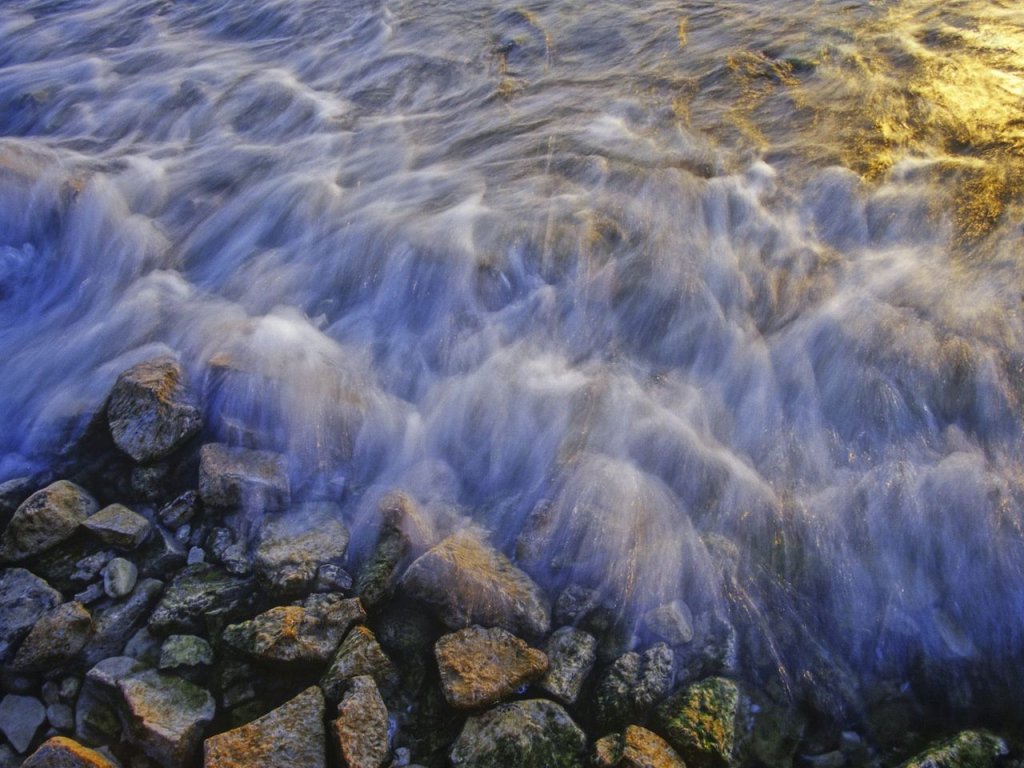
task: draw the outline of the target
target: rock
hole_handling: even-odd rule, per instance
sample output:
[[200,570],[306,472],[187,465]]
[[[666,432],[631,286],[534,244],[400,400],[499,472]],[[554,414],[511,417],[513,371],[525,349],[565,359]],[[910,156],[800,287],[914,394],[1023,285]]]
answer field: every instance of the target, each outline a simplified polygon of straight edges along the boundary
[[634,706],[639,713],[646,713],[663,700],[671,691],[675,676],[674,653],[665,643],[657,643],[642,653],[640,674],[634,694]]
[[127,739],[166,768],[175,768],[190,763],[198,747],[205,728],[214,719],[215,703],[209,692],[186,681],[147,669],[119,680],[117,685],[121,696],[119,710]]
[[314,686],[267,714],[239,728],[208,738],[204,743],[204,768],[254,768],[258,766],[321,768],[325,767],[324,699],[319,689]]
[[686,603],[681,600],[677,600],[670,603],[664,604],[646,613],[644,617],[644,623],[648,631],[673,646],[683,645],[693,641],[694,635],[693,616]]
[[254,558],[255,573],[271,592],[281,595],[295,595],[309,592],[313,587],[319,568],[324,565],[341,563],[344,559],[349,540],[349,532],[342,522],[340,508],[332,503],[314,503],[293,507],[280,516],[265,521],[259,536]]
[[87,665],[95,664],[102,659],[120,654],[130,638],[142,625],[163,589],[163,583],[154,579],[143,579],[137,583],[130,596],[116,602],[95,608],[93,612],[93,635],[85,647],[83,657]]
[[186,551],[168,530],[160,526],[155,526],[156,530],[138,550],[133,555],[135,561],[140,567],[140,573],[141,577],[165,578],[167,574],[175,572],[186,563]]
[[633,720],[644,720],[651,709],[669,693],[674,679],[673,651],[663,643],[657,643],[642,654],[628,652],[615,660],[596,689],[596,702],[598,718],[605,726],[614,728],[623,727]]
[[504,556],[471,532],[461,531],[447,538],[412,563],[401,580],[402,588],[411,596],[432,606],[445,624],[454,629],[476,624],[487,627],[496,626],[530,639],[543,636],[550,628],[549,611],[541,592],[535,583]]
[[214,653],[209,643],[203,638],[193,635],[171,635],[166,639],[161,648],[158,666],[160,670],[173,670],[181,668],[190,669],[209,666],[214,663]]
[[918,755],[902,764],[901,768],[989,768],[995,765],[997,760],[1008,752],[1006,741],[986,731],[978,730],[964,731],[949,739],[932,745]]
[[102,599],[105,595],[102,582],[91,584],[81,591],[73,595],[74,600],[85,605],[91,605]]
[[204,504],[213,507],[243,507],[247,509],[267,511],[279,509],[288,505],[290,501],[290,487],[285,458],[276,453],[239,448],[214,443],[201,446],[200,455],[199,494]]
[[352,679],[349,687],[339,703],[337,718],[332,722],[333,735],[344,765],[350,768],[382,768],[387,762],[389,756],[388,737],[388,711],[371,676],[359,676]]
[[12,664],[13,669],[20,672],[30,672],[53,671],[70,662],[82,649],[88,641],[93,629],[92,615],[81,603],[70,602],[59,606],[42,616],[33,627],[19,649]]
[[151,533],[152,525],[147,519],[121,504],[112,504],[100,510],[85,520],[83,526],[105,544],[122,549],[134,549],[141,545]]
[[55,703],[47,706],[46,711],[47,720],[52,727],[58,730],[69,731],[73,731],[75,724],[74,710],[69,705],[62,703]]
[[130,475],[130,487],[135,497],[153,503],[163,499],[167,492],[167,487],[171,479],[172,468],[167,462],[159,462],[151,465],[137,465],[132,468]]
[[102,573],[108,562],[115,557],[114,552],[109,550],[101,550],[77,559],[74,564],[74,570],[70,575],[70,581],[75,582],[90,582],[97,578],[101,577]]
[[270,662],[326,663],[338,647],[340,642],[354,625],[365,621],[365,614],[358,599],[344,599],[336,594],[310,595],[302,606],[281,606],[273,608],[247,621],[227,627],[222,636],[224,642],[254,658]]
[[45,551],[68,539],[88,517],[98,510],[98,504],[84,489],[66,480],[60,480],[35,493],[19,506],[0,540],[0,560],[19,561]]
[[734,765],[734,748],[736,740],[736,717],[739,701],[739,691],[735,683],[725,678],[709,678],[693,685],[670,698],[657,712],[661,732],[682,757],[690,768],[721,768]]
[[382,650],[373,633],[365,626],[356,626],[347,635],[338,648],[320,684],[326,697],[332,702],[339,701],[352,678],[365,675],[371,676],[384,693],[392,691],[397,683],[397,672],[392,662]]
[[549,661],[549,670],[540,683],[540,687],[564,704],[572,705],[576,702],[583,685],[593,668],[596,658],[597,641],[592,635],[572,627],[562,627],[554,632],[548,640],[544,648]]
[[35,697],[7,694],[0,702],[0,729],[11,745],[19,754],[23,754],[27,751],[40,728],[46,720],[45,706]]
[[61,602],[61,595],[44,581],[26,570],[19,568],[9,568],[0,572],[0,662],[4,662],[13,655],[13,651],[17,645],[29,632],[35,623],[45,614]]
[[93,687],[87,684],[83,688],[75,703],[75,737],[94,746],[100,744],[119,742],[121,731],[120,720],[115,710],[102,696],[98,695]]
[[62,736],[54,736],[45,742],[23,763],[22,768],[117,768],[116,765],[99,752],[84,746],[73,740]]
[[178,573],[166,590],[149,620],[150,629],[158,634],[178,633],[193,634],[204,632],[208,619],[213,618],[229,621],[245,612],[254,599],[254,584],[252,579],[238,577],[227,573],[216,566],[201,563],[188,566]]
[[598,591],[577,585],[570,585],[558,596],[553,610],[555,622],[560,625],[576,625],[584,620],[600,606],[600,596]]
[[686,768],[686,764],[667,742],[652,732],[639,726],[631,725],[621,734],[614,734],[598,740],[595,744],[593,764],[599,768]]
[[111,435],[117,447],[137,462],[147,464],[168,456],[202,429],[202,417],[196,398],[189,387],[185,371],[179,362],[168,356],[140,363],[123,372],[116,381],[107,404],[107,417]]
[[99,694],[101,698],[113,702],[117,701],[118,685],[121,680],[146,670],[146,665],[133,658],[125,656],[113,656],[102,660],[93,666],[86,674],[86,684],[89,689]]
[[252,570],[252,563],[246,553],[242,542],[236,540],[236,534],[233,530],[222,527],[216,527],[211,530],[206,542],[206,547],[212,555],[213,560],[221,563],[228,572],[237,575],[249,575]]
[[456,768],[505,768],[510,765],[519,768],[581,768],[584,764],[585,735],[559,704],[545,700],[528,700],[502,704],[480,715],[469,718],[451,749],[450,762]]
[[342,592],[350,590],[353,585],[353,579],[344,569],[337,565],[331,564],[327,564],[319,567],[314,585],[314,591],[321,592]]
[[360,571],[354,589],[364,604],[372,608],[390,598],[397,584],[400,564],[406,559],[411,544],[402,527],[407,518],[419,516],[419,512],[414,503],[407,495],[399,492],[386,494],[377,506],[381,524],[377,540],[369,558]]
[[104,570],[103,580],[105,593],[110,597],[116,599],[123,597],[131,593],[137,583],[138,575],[138,569],[133,563],[123,558],[118,557],[111,560]]
[[454,708],[469,709],[489,706],[510,696],[526,683],[540,678],[548,669],[548,660],[543,652],[531,648],[523,641],[501,628],[470,627],[441,637],[434,647],[445,698]]
[[171,529],[176,529],[192,520],[199,512],[202,507],[198,491],[190,490],[182,494],[159,510],[158,516],[161,523]]
[[149,631],[148,626],[143,626],[129,638],[122,651],[123,655],[132,657],[150,666],[158,666],[162,647],[162,640]]
[[189,549],[186,559],[186,565],[193,565],[205,562],[206,552],[200,547],[194,546]]

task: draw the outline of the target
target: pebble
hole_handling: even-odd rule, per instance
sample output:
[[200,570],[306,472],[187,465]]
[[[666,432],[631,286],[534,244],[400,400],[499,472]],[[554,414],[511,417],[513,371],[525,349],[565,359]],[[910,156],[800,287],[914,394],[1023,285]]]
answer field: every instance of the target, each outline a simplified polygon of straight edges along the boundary
[[138,568],[131,561],[118,557],[109,562],[104,571],[103,587],[106,594],[110,597],[116,599],[127,596],[133,591],[138,579]]

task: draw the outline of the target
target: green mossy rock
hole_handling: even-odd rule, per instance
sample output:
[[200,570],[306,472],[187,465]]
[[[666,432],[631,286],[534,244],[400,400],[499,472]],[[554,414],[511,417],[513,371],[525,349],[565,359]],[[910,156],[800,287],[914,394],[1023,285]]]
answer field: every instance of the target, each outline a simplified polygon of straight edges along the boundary
[[684,759],[689,768],[724,768],[735,764],[734,751],[736,739],[736,716],[739,703],[739,688],[729,679],[714,677],[695,684],[669,699],[658,711],[660,731]]
[[584,765],[585,735],[561,706],[551,701],[536,699],[503,704],[467,721],[451,750],[450,761],[455,768],[507,768],[512,765],[521,768],[580,768]]
[[1003,740],[986,731],[973,730],[962,732],[947,740],[934,744],[910,760],[902,764],[901,768],[991,768],[999,757],[1007,753],[1007,745]]

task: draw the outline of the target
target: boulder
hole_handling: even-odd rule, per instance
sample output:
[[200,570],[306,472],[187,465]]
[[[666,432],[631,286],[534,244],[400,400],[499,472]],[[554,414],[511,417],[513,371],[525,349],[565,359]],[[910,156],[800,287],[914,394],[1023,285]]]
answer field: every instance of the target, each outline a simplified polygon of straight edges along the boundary
[[13,669],[19,672],[32,672],[51,671],[68,663],[79,653],[88,641],[93,629],[92,616],[84,606],[76,602],[67,602],[43,615],[33,627],[19,649],[12,664]]
[[382,768],[387,764],[389,756],[388,735],[389,724],[387,709],[371,676],[359,676],[352,679],[348,689],[339,703],[337,717],[332,724],[334,739],[344,765],[348,768]]
[[617,658],[609,668],[596,689],[596,703],[598,719],[605,727],[614,728],[624,727],[632,721],[645,719],[653,707],[669,694],[674,678],[673,652],[667,645],[659,642],[642,653],[629,652]]
[[44,581],[28,571],[20,568],[11,568],[0,571],[0,663],[9,660],[18,643],[29,633],[35,623],[61,602],[61,594]]
[[0,560],[19,561],[43,552],[70,538],[87,518],[98,510],[98,504],[82,487],[62,479],[33,494],[18,507],[0,540]]
[[325,704],[321,691],[314,685],[281,706],[243,726],[208,738],[204,743],[204,768],[253,768],[257,766],[292,766],[306,768],[325,768],[325,737],[324,726]]
[[996,764],[997,760],[1008,752],[1006,741],[986,731],[978,730],[964,731],[949,739],[932,745],[919,754],[902,764],[901,768],[990,768]]
[[260,532],[254,558],[255,574],[271,592],[281,595],[294,595],[308,593],[313,587],[321,566],[341,563],[344,559],[349,540],[349,533],[342,521],[340,508],[332,503],[313,503],[293,507],[281,515],[266,521]]
[[34,697],[8,694],[0,702],[0,730],[14,749],[20,754],[24,754],[30,746],[40,728],[46,720],[45,708],[42,702]]
[[232,447],[222,444],[213,443],[202,446],[200,453],[199,482],[199,494],[204,504],[213,507],[242,507],[249,510],[270,511],[286,507],[290,501],[290,485],[285,458],[279,454],[271,452]]
[[562,627],[552,634],[544,647],[549,663],[549,670],[540,682],[540,687],[564,704],[571,705],[575,703],[587,678],[592,670],[596,659],[597,640],[587,632],[571,627]]
[[115,764],[109,760],[101,753],[82,745],[72,739],[61,736],[54,736],[45,742],[23,763],[22,768],[116,768]]
[[724,768],[735,764],[736,718],[739,702],[739,690],[734,682],[724,678],[716,677],[701,681],[673,696],[659,708],[657,715],[661,732],[691,768]]
[[129,595],[136,585],[138,578],[138,570],[134,563],[123,558],[115,557],[104,567],[103,576],[104,592],[111,598],[118,599]]
[[397,670],[389,657],[384,653],[372,632],[364,626],[356,626],[347,635],[338,648],[320,684],[328,700],[335,702],[339,700],[353,678],[366,675],[371,676],[382,691],[387,693],[393,690],[397,683]]
[[150,617],[148,626],[157,634],[181,633],[194,634],[203,632],[211,618],[229,621],[245,612],[254,599],[254,584],[252,579],[234,576],[215,566],[204,563],[197,563],[181,570],[167,587],[160,601]]
[[560,705],[550,701],[537,699],[502,704],[482,714],[468,719],[450,752],[450,763],[456,768],[505,768],[513,765],[519,768],[580,768],[584,765],[585,735]]
[[652,732],[639,726],[631,725],[621,734],[614,734],[601,738],[595,743],[592,764],[598,768],[686,768],[686,764],[667,742]]
[[116,381],[107,404],[107,418],[112,438],[117,447],[138,463],[150,463],[168,456],[201,430],[202,418],[197,399],[190,388],[183,367],[171,357],[163,356],[134,366],[121,374]]
[[82,525],[104,544],[122,549],[134,549],[141,545],[151,533],[152,525],[148,520],[130,509],[120,504],[115,504],[105,507],[86,519]]
[[500,628],[471,627],[441,637],[434,647],[441,679],[441,685],[446,699],[454,708],[469,709],[485,707],[509,697],[525,684],[542,677],[548,668],[548,660],[543,652],[529,647],[523,640]]
[[365,621],[365,614],[358,599],[346,599],[334,594],[311,595],[301,606],[281,606],[273,608],[247,621],[228,626],[222,636],[223,642],[258,660],[272,662],[326,663],[338,647],[342,639],[354,625]]
[[401,586],[411,596],[432,606],[446,625],[454,630],[475,624],[487,627],[497,626],[528,639],[538,638],[546,634],[550,627],[549,609],[538,586],[506,557],[471,532],[461,531],[447,538],[421,556],[411,564],[402,579]]

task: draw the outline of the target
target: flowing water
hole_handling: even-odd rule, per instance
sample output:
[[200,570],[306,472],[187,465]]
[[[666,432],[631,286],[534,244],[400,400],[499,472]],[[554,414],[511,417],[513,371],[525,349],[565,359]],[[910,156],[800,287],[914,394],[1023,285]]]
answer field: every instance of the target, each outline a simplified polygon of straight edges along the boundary
[[1024,324],[1021,316],[1024,219],[1024,9],[1009,0],[762,0],[617,2],[458,0],[14,0],[0,5],[0,481],[44,467],[102,403],[119,370],[168,348],[181,359],[206,399],[208,436],[287,452],[297,489],[342,498],[357,553],[373,539],[375,502],[387,488],[406,488],[428,512],[418,533],[424,546],[460,520],[473,521],[544,583],[598,585],[626,617],[681,596],[695,611],[747,615],[749,665],[774,668],[788,682],[812,679],[823,664],[901,680],[923,665],[946,691],[1020,678],[1024,630]]

